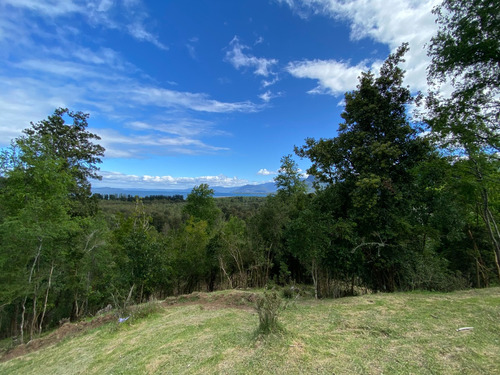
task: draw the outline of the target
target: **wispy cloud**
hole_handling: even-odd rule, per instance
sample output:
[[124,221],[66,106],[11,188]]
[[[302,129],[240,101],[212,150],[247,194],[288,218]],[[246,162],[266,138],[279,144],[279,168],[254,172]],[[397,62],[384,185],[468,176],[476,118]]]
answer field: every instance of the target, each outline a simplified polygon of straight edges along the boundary
[[154,35],[150,32],[145,29],[145,25],[136,21],[135,23],[128,25],[127,29],[131,36],[140,41],[149,42],[153,44],[157,47],[163,50],[168,50],[168,47],[159,41],[158,37]]
[[[106,149],[106,156],[112,158],[146,158],[150,155],[192,155],[205,154],[229,150],[228,148],[210,145],[197,138],[196,135],[192,136],[183,135],[173,136],[165,136],[151,128],[145,129],[144,128],[133,131],[128,135],[111,129],[91,129],[102,138],[100,142]],[[143,130],[151,130],[144,133]]]
[[241,112],[256,112],[259,108],[257,105],[249,101],[239,102],[223,102],[212,99],[206,94],[202,93],[196,93],[177,91],[164,88],[149,86],[137,86],[126,91],[131,95],[132,100],[140,104],[152,105],[160,107],[181,107],[196,111],[216,113]]
[[193,37],[189,39],[188,43],[185,44],[186,47],[190,56],[193,60],[197,60],[198,58],[196,50],[195,44],[197,44],[199,40],[198,37]]
[[127,124],[128,128],[140,130],[153,130],[158,132],[182,136],[188,136],[190,137],[202,135],[228,135],[226,132],[215,129],[215,124],[211,121],[204,120],[193,118],[181,118],[175,119],[169,118],[167,119],[154,119],[148,122],[142,121],[133,121]]
[[264,42],[264,40],[262,36],[259,36],[254,43],[254,46],[260,44]]
[[211,144],[207,139],[216,136],[227,136],[227,133],[217,130],[215,120],[208,121],[197,117],[207,114],[249,112],[256,112],[263,106],[249,101],[239,102],[226,102],[213,99],[207,94],[174,90],[160,86],[134,66],[123,59],[120,54],[110,48],[100,48],[93,50],[76,45],[65,53],[55,48],[40,48],[39,56],[35,58],[27,54],[20,54],[16,63],[8,62],[0,68],[0,144],[4,146],[32,121],[42,120],[57,107],[76,108],[112,123],[117,130],[95,129],[102,138],[102,145],[107,148],[106,157],[144,158],[154,154],[197,154],[223,152],[229,150],[225,146]]
[[277,74],[272,71],[272,67],[279,62],[275,59],[259,58],[243,51],[248,50],[251,48],[241,43],[236,35],[229,44],[225,59],[237,69],[244,68],[252,68],[255,75],[263,76],[264,77],[274,76]]
[[44,1],[34,0],[3,0],[3,3],[12,7],[23,8],[42,14],[46,16],[55,17],[72,13],[83,13],[86,9],[85,4],[80,1],[66,0],[48,0]]
[[260,99],[267,103],[271,101],[273,99],[282,96],[282,93],[280,92],[274,93],[269,90],[268,90],[260,95],[259,96]]
[[[5,6],[8,10],[13,9],[21,11],[30,12],[34,15],[41,16],[53,19],[57,18],[66,17],[77,14],[83,19],[87,21],[90,26],[99,26],[111,29],[122,30],[137,40],[151,43],[162,50],[168,50],[167,46],[161,42],[158,36],[148,29],[149,17],[141,0],[132,1],[128,0],[116,1],[108,0],[4,0],[0,4],[0,8]],[[17,14],[17,18],[22,18],[23,14]]]

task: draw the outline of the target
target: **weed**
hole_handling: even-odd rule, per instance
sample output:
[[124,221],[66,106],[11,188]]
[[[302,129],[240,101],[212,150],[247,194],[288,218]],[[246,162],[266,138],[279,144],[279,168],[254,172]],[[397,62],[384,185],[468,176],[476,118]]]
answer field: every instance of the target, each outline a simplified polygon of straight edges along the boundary
[[276,291],[272,290],[273,291],[265,291],[263,295],[257,299],[256,306],[259,318],[259,332],[266,334],[273,332],[280,331],[283,329],[278,320],[280,313],[284,310],[286,306],[284,302]]

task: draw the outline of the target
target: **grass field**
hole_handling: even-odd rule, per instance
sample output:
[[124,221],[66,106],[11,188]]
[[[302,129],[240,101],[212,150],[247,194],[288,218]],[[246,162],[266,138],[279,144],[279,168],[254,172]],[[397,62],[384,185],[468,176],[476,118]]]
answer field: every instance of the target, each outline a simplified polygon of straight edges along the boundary
[[[36,351],[0,363],[0,374],[309,374],[500,374],[500,287],[448,293],[415,292],[411,293],[377,294],[331,300],[295,299],[281,315],[284,332],[265,336],[257,334],[258,318],[256,312],[251,308],[252,292],[230,291],[196,295],[162,304],[162,308],[146,317],[129,319],[126,323],[117,324],[115,320],[79,333]],[[473,327],[472,330],[456,331],[462,327]]]

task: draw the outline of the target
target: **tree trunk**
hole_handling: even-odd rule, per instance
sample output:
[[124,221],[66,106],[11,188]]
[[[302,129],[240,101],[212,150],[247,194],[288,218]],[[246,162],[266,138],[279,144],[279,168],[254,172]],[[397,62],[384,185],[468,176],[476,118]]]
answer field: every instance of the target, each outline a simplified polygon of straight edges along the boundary
[[318,299],[318,270],[317,263],[315,259],[312,260],[311,269],[311,274],[313,281],[315,295],[315,299]]
[[37,318],[37,309],[38,289],[38,284],[35,283],[33,295],[33,308],[32,319],[30,327],[29,341],[33,340],[33,334],[35,329]]
[[492,213],[489,207],[489,201],[487,189],[483,188],[481,194],[483,202],[483,219],[486,225],[488,232],[489,236],[491,240],[494,252],[498,278],[500,279],[500,232]]
[[51,285],[52,276],[54,268],[54,261],[52,261],[51,269],[50,272],[49,276],[47,289],[45,297],[43,311],[40,319],[39,330],[39,334],[43,333],[42,332],[42,328],[43,322],[45,316],[47,305],[49,292]]
[[[24,342],[24,331],[25,315],[26,311],[27,293],[22,303],[22,310],[20,328],[20,343],[23,344]],[[31,283],[33,274],[41,252],[42,246],[42,240],[43,239],[39,238],[39,246],[34,260],[31,268],[29,277],[28,281],[28,285],[32,284]]]
[[233,286],[232,281],[230,277],[227,273],[225,269],[224,264],[222,259],[223,258],[219,256],[219,263],[220,267],[224,274],[227,278],[229,282],[230,288],[233,289]]
[[[495,257],[495,262],[497,270],[497,274],[500,281],[500,231],[497,224],[495,219],[489,208],[489,198],[487,188],[481,185],[481,195],[483,207],[483,211],[482,216],[484,222],[487,228],[490,239],[491,240]],[[483,175],[481,171],[477,160],[472,157],[469,152],[469,157],[474,165],[474,170],[473,172],[478,182],[482,185],[484,181]]]

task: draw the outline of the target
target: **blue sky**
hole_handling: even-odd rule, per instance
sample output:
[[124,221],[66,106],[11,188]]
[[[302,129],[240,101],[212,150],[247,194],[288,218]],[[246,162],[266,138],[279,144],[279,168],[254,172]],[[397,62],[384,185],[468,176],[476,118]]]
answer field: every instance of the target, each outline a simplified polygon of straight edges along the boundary
[[[5,146],[33,121],[44,119],[58,107],[90,113],[89,129],[103,138],[100,142],[107,150],[101,167],[102,181],[94,182],[95,186],[171,189],[188,188],[205,182],[213,186],[233,186],[271,181],[276,174],[282,156],[292,153],[294,145],[302,145],[306,137],[334,137],[341,118],[343,93],[355,88],[360,71],[378,68],[383,60],[403,42],[410,42],[410,50],[405,67],[411,91],[426,90],[426,69],[428,62],[424,46],[437,31],[431,9],[437,0],[164,0],[0,0],[0,147]],[[308,160],[296,160],[304,171],[309,165]]]

